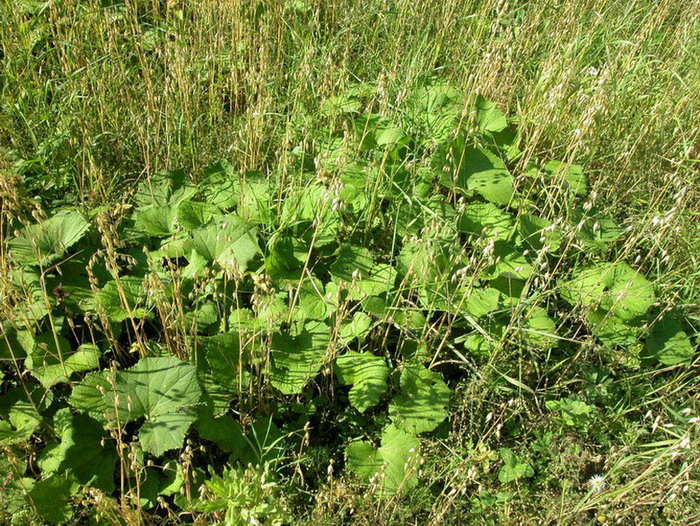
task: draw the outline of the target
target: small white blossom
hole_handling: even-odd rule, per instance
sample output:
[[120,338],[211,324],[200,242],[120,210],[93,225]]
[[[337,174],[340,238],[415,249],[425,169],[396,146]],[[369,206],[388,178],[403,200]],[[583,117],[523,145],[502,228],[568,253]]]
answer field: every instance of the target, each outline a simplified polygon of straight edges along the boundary
[[588,480],[588,484],[594,493],[599,493],[605,488],[606,484],[606,480],[604,475],[600,474],[595,474]]

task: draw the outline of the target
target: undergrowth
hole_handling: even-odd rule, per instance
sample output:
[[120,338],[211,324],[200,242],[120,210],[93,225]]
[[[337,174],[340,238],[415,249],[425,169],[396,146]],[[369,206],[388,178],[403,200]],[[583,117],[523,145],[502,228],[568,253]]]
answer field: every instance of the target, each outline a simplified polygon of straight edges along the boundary
[[[668,97],[661,88],[691,76],[697,7],[686,16],[670,1],[653,12],[634,2],[592,10],[565,2],[556,16],[580,38],[569,42],[563,28],[550,40],[542,38],[548,6],[505,3],[373,6],[289,2],[193,9],[188,5],[22,2],[3,7],[2,194],[0,386],[0,492],[9,504],[4,523],[219,524],[692,524],[700,521],[697,381],[696,198],[697,131],[678,122],[695,111],[695,92],[683,81],[681,97]],[[487,61],[471,46],[459,60],[449,58],[457,43],[482,43]],[[521,65],[509,42],[542,60]],[[621,107],[650,113],[647,119],[626,116]],[[630,26],[605,24],[623,13]],[[652,56],[663,48],[666,70]],[[663,47],[673,37],[683,50]]]

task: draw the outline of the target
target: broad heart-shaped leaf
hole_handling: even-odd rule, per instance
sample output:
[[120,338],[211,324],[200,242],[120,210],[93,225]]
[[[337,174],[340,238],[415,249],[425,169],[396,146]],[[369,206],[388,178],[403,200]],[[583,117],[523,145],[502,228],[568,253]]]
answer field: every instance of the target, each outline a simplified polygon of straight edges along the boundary
[[114,474],[117,458],[116,448],[111,440],[105,440],[108,438],[101,424],[92,418],[84,414],[71,415],[69,409],[61,409],[55,419],[63,422],[62,430],[57,429],[61,435],[61,442],[54,454],[59,461],[57,471],[70,473],[81,486],[88,486],[97,488],[107,493],[111,493],[114,489]]
[[98,368],[101,354],[97,346],[90,344],[81,345],[76,351],[72,350],[69,342],[63,336],[45,333],[36,337],[34,349],[26,359],[26,366],[44,387],[48,388],[59,383],[63,383],[68,381],[72,373],[85,371]]
[[149,509],[157,505],[157,500],[160,495],[168,496],[178,492],[184,482],[181,465],[175,461],[169,461],[162,468],[153,466],[145,469],[145,479],[140,480],[139,489],[139,500],[140,506],[144,509]]
[[350,320],[341,324],[339,332],[339,342],[343,344],[347,344],[356,339],[363,339],[369,332],[372,325],[372,319],[368,315],[361,311],[357,311]]
[[576,229],[576,238],[589,248],[603,249],[618,240],[623,235],[623,231],[611,217],[593,208],[587,212],[580,209],[573,211],[571,220]]
[[66,250],[79,241],[91,226],[78,211],[62,210],[50,218],[37,224],[31,225],[22,230],[19,236],[9,240],[10,253],[18,262],[29,265],[47,265],[57,260],[65,254]]
[[500,277],[525,280],[532,274],[532,266],[524,254],[524,250],[507,242],[497,241],[494,246],[493,256],[496,260],[496,263],[485,269],[480,275],[481,278],[490,280]]
[[254,224],[264,224],[269,223],[273,220],[274,210],[273,195],[267,180],[258,172],[249,171],[240,182],[240,196],[237,211],[241,218]]
[[230,209],[239,203],[240,195],[240,189],[239,178],[228,161],[222,160],[205,168],[203,173],[204,177],[199,186],[200,192],[200,198],[205,202],[225,210]]
[[112,385],[109,380],[105,371],[98,371],[87,374],[80,383],[74,387],[69,400],[69,404],[77,410],[85,412],[95,419],[101,422],[106,422],[106,415],[115,408],[108,407],[105,394],[112,389]]
[[193,249],[208,261],[214,261],[223,267],[236,267],[241,271],[245,271],[253,258],[259,253],[259,249],[253,227],[235,214],[228,215],[213,219],[206,224],[192,231]]
[[150,206],[137,208],[133,214],[134,224],[134,230],[147,235],[157,237],[167,236],[175,232],[174,226],[177,210],[176,206],[172,205],[158,206]]
[[37,412],[36,408],[27,400],[20,399],[13,404],[7,416],[7,421],[0,420],[0,445],[26,442],[41,424],[41,417]]
[[177,207],[176,216],[177,222],[183,229],[190,230],[196,228],[206,223],[213,218],[221,214],[219,207],[209,203],[187,200],[180,203]]
[[623,320],[604,309],[597,309],[587,314],[587,321],[591,331],[603,344],[610,347],[617,346],[627,346],[635,344],[639,339],[643,323],[643,318],[635,318],[627,320]]
[[565,188],[568,188],[577,195],[585,196],[587,193],[587,179],[580,165],[572,164],[566,164],[559,161],[551,161],[545,165],[545,171],[554,177],[555,180],[563,180]]
[[324,285],[320,280],[314,279],[306,280],[300,284],[298,290],[296,286],[290,289],[290,298],[297,298],[297,304],[294,310],[294,318],[302,323],[308,320],[324,320],[331,314],[331,306],[325,294]]
[[409,96],[406,104],[408,108],[407,114],[410,124],[418,127],[428,140],[441,141],[447,138],[455,128],[459,117],[464,107],[464,98],[460,92],[440,79],[433,77],[424,80],[422,85],[414,89]]
[[503,160],[497,155],[489,150],[468,144],[465,136],[459,136],[451,144],[446,151],[444,147],[436,152],[434,160],[437,169],[444,171],[447,167],[448,171],[441,179],[442,184],[451,187],[456,184],[457,188],[464,192],[473,191],[479,194],[487,200],[495,204],[504,205],[509,203],[514,192],[513,179]]
[[118,283],[113,280],[106,283],[104,287],[96,296],[96,307],[102,310],[109,319],[114,322],[120,322],[130,318],[146,318],[149,314],[149,310],[142,306],[145,295],[143,287],[143,280],[139,278],[130,276],[125,276],[120,278]]
[[555,346],[557,342],[556,331],[556,325],[553,319],[550,317],[545,309],[541,307],[534,307],[528,313],[525,320],[524,338],[528,343],[534,347],[542,349],[549,349]]
[[141,429],[139,436],[144,450],[154,455],[158,456],[171,449],[180,447],[188,427],[196,418],[192,407],[200,400],[201,390],[198,384],[195,367],[172,357],[142,358],[134,367],[115,373],[114,390],[106,392],[107,406],[116,408],[117,415],[122,423],[133,421],[145,417],[146,421]]
[[577,269],[570,280],[562,285],[561,292],[562,298],[572,305],[580,304],[585,307],[594,309],[600,307],[607,310],[622,320],[628,320],[644,315],[654,302],[655,298],[653,285],[623,261],[617,263],[605,263]]
[[505,129],[508,125],[506,117],[502,111],[497,108],[496,104],[487,100],[482,95],[477,95],[476,104],[476,123],[479,129],[484,132],[499,132]]
[[551,230],[552,223],[546,219],[530,214],[522,214],[518,219],[519,232],[522,238],[522,242],[535,250],[539,250],[548,245],[550,252],[555,252],[561,247],[561,233],[557,230]]
[[359,353],[349,350],[347,353],[338,357],[335,368],[339,381],[345,385],[352,385],[349,394],[349,401],[358,411],[363,412],[378,403],[381,397],[387,390],[386,380],[390,371],[383,359],[370,353]]
[[392,265],[380,263],[375,265],[372,269],[370,275],[356,282],[354,286],[349,288],[349,298],[360,300],[365,296],[378,296],[392,289],[397,275],[396,269]]
[[497,240],[505,240],[509,238],[514,229],[514,222],[512,216],[491,203],[475,203],[467,204],[460,218],[459,223],[459,230],[467,234],[481,237],[482,235],[487,238]]
[[27,496],[41,517],[47,521],[56,524],[63,524],[70,519],[73,513],[73,508],[70,500],[74,487],[74,483],[64,477],[53,475],[45,479],[35,482],[32,487]]
[[181,202],[193,196],[197,189],[189,182],[186,173],[182,170],[174,171],[160,171],[154,174],[140,183],[134,200],[139,207],[145,207],[150,206],[163,207],[169,205],[177,205]]
[[271,238],[268,244],[268,254],[265,259],[265,267],[268,274],[273,280],[280,279],[290,279],[298,281],[301,279],[303,267],[309,253],[308,247],[300,241],[290,236],[274,234]]
[[330,268],[331,275],[335,281],[340,281],[351,282],[354,280],[359,280],[369,276],[374,266],[372,255],[368,249],[361,247],[348,244],[344,244],[340,249],[334,262]]
[[377,296],[392,289],[396,275],[396,271],[394,267],[388,264],[374,264],[371,252],[365,248],[346,244],[341,247],[336,260],[331,266],[330,270],[333,281],[337,284],[345,282],[348,286],[349,295],[350,299],[359,301],[368,296]]
[[401,394],[395,396],[389,407],[390,418],[402,430],[413,433],[419,433],[433,431],[448,415],[446,408],[449,402],[451,391],[443,381],[440,374],[429,370],[421,364],[407,364],[401,373]]
[[348,445],[346,452],[349,468],[362,478],[366,482],[372,482],[377,484],[381,496],[387,497],[412,488],[416,485],[418,468],[420,461],[420,441],[416,436],[401,430],[392,424],[385,428],[382,434],[381,447],[376,448],[370,443],[366,441],[355,442]]
[[692,359],[694,352],[694,347],[687,334],[684,332],[682,323],[671,314],[667,314],[655,323],[649,335],[646,340],[646,353],[648,357],[653,358],[662,364],[667,365],[674,365],[682,363],[689,363]]
[[479,318],[495,311],[499,308],[500,292],[490,287],[482,288],[464,287],[464,294],[456,293],[452,303],[452,308],[457,311],[474,318]]
[[271,373],[271,384],[285,394],[297,394],[301,393],[306,383],[320,371],[330,340],[330,327],[321,321],[310,320],[306,323],[301,333],[295,337],[281,333],[275,334],[272,340],[272,355],[273,365]]

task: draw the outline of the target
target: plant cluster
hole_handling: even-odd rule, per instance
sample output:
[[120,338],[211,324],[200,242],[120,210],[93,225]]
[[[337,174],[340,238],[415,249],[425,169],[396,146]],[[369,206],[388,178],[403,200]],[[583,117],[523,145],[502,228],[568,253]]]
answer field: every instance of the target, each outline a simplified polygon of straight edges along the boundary
[[[539,361],[554,360],[568,367],[585,346],[601,345],[616,363],[651,371],[690,364],[695,350],[681,311],[659,303],[653,283],[614,249],[626,234],[613,218],[594,207],[584,169],[569,162],[521,162],[517,124],[482,96],[466,96],[438,77],[425,77],[405,96],[394,116],[375,112],[376,85],[358,84],[322,104],[316,139],[295,144],[271,173],[240,171],[224,160],[195,173],[168,170],[145,178],[123,203],[87,210],[41,210],[24,200],[3,226],[9,230],[2,284],[0,444],[15,454],[21,482],[36,512],[47,521],[61,524],[75,514],[74,500],[89,504],[87,513],[137,524],[144,509],[154,521],[207,514],[223,524],[285,524],[292,520],[293,499],[278,491],[282,478],[299,489],[319,487],[343,471],[384,500],[409,494],[421,481],[424,439],[449,431],[455,389],[472,376],[487,373],[495,382],[534,394],[539,387],[505,360],[513,353],[528,357],[535,370]],[[562,426],[586,430],[597,408],[572,392],[545,402]],[[535,476],[535,468],[509,448],[500,448],[498,480],[504,484]]]

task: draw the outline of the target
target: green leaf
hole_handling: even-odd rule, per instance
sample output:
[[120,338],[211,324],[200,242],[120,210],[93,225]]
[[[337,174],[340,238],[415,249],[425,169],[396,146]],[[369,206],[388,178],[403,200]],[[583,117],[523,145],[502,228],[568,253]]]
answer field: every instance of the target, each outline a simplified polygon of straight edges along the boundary
[[271,384],[286,395],[301,393],[306,383],[320,371],[330,342],[330,329],[325,323],[318,321],[310,321],[305,324],[303,331],[296,337],[279,333],[274,335],[272,342],[272,353],[273,367],[271,373]]
[[175,206],[168,205],[164,206],[151,206],[139,208],[133,213],[134,225],[134,229],[138,232],[151,236],[158,237],[168,236],[175,232],[174,224],[177,210]]
[[456,89],[437,77],[431,77],[424,80],[422,84],[412,91],[407,100],[407,117],[411,124],[419,128],[428,140],[441,141],[447,138],[455,128],[464,107],[464,99],[461,93]]
[[[350,287],[350,298],[359,300],[365,296],[378,296],[388,291],[392,290],[397,273],[394,267],[388,264],[376,264],[371,270],[370,275],[363,278],[356,282],[354,287]],[[356,289],[362,293],[358,294]]]
[[392,146],[400,142],[406,135],[402,129],[389,121],[381,121],[374,129],[374,136],[377,146]]
[[587,179],[580,165],[563,163],[559,161],[550,161],[545,166],[545,171],[551,175],[556,180],[563,181],[565,187],[569,189],[577,195],[584,196],[587,194]]
[[91,226],[78,211],[62,210],[50,218],[37,224],[31,225],[23,229],[17,237],[10,239],[9,244],[10,252],[16,261],[29,265],[47,265],[61,258],[67,250],[80,240]]
[[446,408],[449,402],[451,391],[443,381],[440,374],[429,370],[420,364],[408,364],[403,369],[400,382],[401,394],[395,396],[389,407],[390,418],[400,429],[416,434],[434,430],[448,415]]
[[343,323],[340,328],[339,333],[339,341],[343,344],[348,344],[354,340],[359,339],[364,339],[369,332],[372,325],[372,319],[366,314],[360,311],[356,311],[351,320]]
[[658,360],[661,364],[668,365],[674,365],[684,363],[690,363],[695,352],[694,347],[688,336],[684,330],[681,322],[671,314],[667,314],[654,324],[650,333],[646,340],[646,349],[648,356]]
[[190,230],[196,228],[206,223],[217,216],[221,214],[219,207],[209,203],[198,202],[187,200],[179,204],[176,211],[177,222],[183,229]]
[[214,261],[223,267],[236,267],[241,271],[245,271],[253,258],[260,252],[253,227],[235,214],[230,214],[212,220],[206,224],[192,231],[193,245],[194,250],[210,262]]
[[13,444],[26,442],[39,427],[42,421],[41,418],[33,404],[26,400],[20,399],[14,403],[9,411],[7,421],[0,421],[0,444]]
[[476,105],[476,123],[478,128],[483,132],[499,132],[505,129],[508,125],[507,120],[503,112],[498,109],[495,103],[487,101],[483,96],[477,94]]
[[546,219],[530,214],[522,214],[518,219],[519,230],[525,244],[537,251],[541,250],[546,244],[549,248],[548,252],[555,252],[561,247],[561,233],[557,230],[551,230],[552,223]]
[[167,496],[177,493],[181,488],[184,481],[181,464],[171,460],[162,467],[151,466],[145,469],[145,477],[140,481],[139,488],[140,505],[145,509],[150,509],[158,504],[157,500],[160,495]]
[[372,255],[368,249],[348,244],[341,246],[336,259],[330,268],[331,274],[335,281],[344,281],[349,283],[369,276],[374,266]]
[[310,280],[305,280],[300,286],[298,291],[294,289],[290,290],[290,297],[297,296],[298,306],[295,310],[296,317],[299,321],[314,320],[324,321],[331,313],[331,308],[325,294],[325,288],[322,282],[314,278]]
[[20,362],[27,356],[27,353],[18,339],[26,335],[31,338],[30,333],[23,331],[16,331],[2,325],[0,325],[0,366],[11,363],[15,361]]
[[247,172],[245,177],[240,181],[240,199],[237,210],[241,218],[254,224],[263,224],[270,223],[273,217],[273,212],[276,210],[273,201],[273,196],[268,181],[257,172]]
[[80,383],[74,387],[69,400],[70,405],[80,411],[85,412],[100,422],[106,422],[105,416],[112,408],[108,407],[104,394],[112,389],[112,385],[107,377],[107,372],[101,371],[87,374]]
[[290,236],[280,235],[274,234],[268,245],[269,252],[265,259],[265,269],[272,279],[290,279],[298,281],[301,279],[303,266],[309,251],[305,244]]
[[145,295],[143,288],[143,280],[137,277],[126,276],[119,278],[119,282],[110,280],[96,296],[96,307],[103,310],[106,316],[113,322],[120,322],[132,318],[145,318],[149,316],[150,310],[142,306]]
[[150,206],[163,207],[170,205],[177,205],[181,202],[193,196],[197,189],[189,182],[184,170],[177,170],[175,171],[160,171],[154,174],[140,183],[136,194],[134,200],[139,207],[146,207]]
[[244,434],[241,438],[244,445],[238,447],[232,452],[231,461],[239,461],[245,464],[252,464],[257,465],[269,462],[275,464],[284,458],[287,446],[284,439],[284,435],[275,424],[271,416],[260,418],[256,420],[246,429]]
[[41,382],[44,387],[48,388],[59,383],[64,383],[69,381],[71,374],[98,368],[101,354],[97,346],[90,344],[84,344],[73,351],[68,340],[58,334],[55,338],[52,333],[45,333],[35,338],[35,348],[26,359],[26,368]]
[[479,318],[498,310],[499,306],[500,295],[499,291],[490,287],[484,288],[475,288],[467,289],[465,286],[465,293],[460,301],[454,300],[454,309],[459,310],[464,314],[468,315],[474,318]]
[[209,408],[203,407],[199,414],[196,424],[197,429],[201,437],[207,440],[210,440],[217,444],[221,450],[227,453],[231,453],[235,451],[244,449],[247,445],[244,435],[245,434],[239,422],[227,415],[217,416],[212,415]]
[[387,390],[387,379],[390,371],[383,359],[370,353],[359,353],[349,350],[347,353],[338,357],[335,368],[339,381],[345,385],[352,385],[349,394],[349,401],[358,411],[363,412],[378,403],[381,397]]
[[550,349],[556,345],[558,340],[556,334],[556,325],[553,319],[549,317],[546,309],[539,307],[534,307],[529,312],[525,321],[526,325],[524,335],[525,340],[531,345],[540,349]]
[[50,522],[56,524],[60,524],[69,520],[73,513],[72,505],[70,500],[73,492],[73,483],[65,478],[57,475],[53,475],[43,480],[37,481],[29,492],[28,497],[31,501],[41,517]]
[[475,203],[468,204],[460,218],[459,225],[459,230],[467,234],[479,237],[483,236],[490,239],[499,240],[505,240],[509,238],[514,229],[514,222],[512,216],[491,203]]
[[420,460],[420,440],[413,435],[399,429],[393,425],[389,425],[382,433],[381,447],[377,448],[365,441],[355,442],[348,445],[346,452],[349,468],[357,474],[366,482],[373,482],[377,484],[382,496],[392,496],[398,492],[408,490],[415,486],[418,480],[417,473]]
[[520,462],[510,449],[506,448],[501,448],[499,452],[504,463],[499,472],[499,481],[503,483],[508,483],[521,478],[528,478],[534,476],[534,470],[528,463]]
[[[452,143],[449,156],[445,151],[438,151],[438,164],[446,165],[456,177],[443,177],[441,182],[449,187],[455,184],[462,192],[474,191],[490,202],[501,205],[509,204],[514,191],[512,177],[502,159],[487,149],[466,144],[465,138],[460,137]],[[440,159],[444,159],[441,163]]]
[[524,254],[522,249],[502,241],[497,241],[494,246],[493,257],[497,262],[486,269],[480,274],[480,278],[491,280],[499,277],[524,280],[528,279],[532,272],[532,266],[529,262]]
[[61,434],[61,442],[56,454],[61,460],[57,469],[70,474],[74,476],[75,480],[83,486],[95,487],[107,493],[111,493],[114,489],[114,472],[117,460],[117,455],[115,446],[103,429],[102,425],[91,417],[83,414],[71,415],[67,409],[62,409],[65,413],[66,423]]
[[602,213],[595,209],[591,209],[590,211],[586,212],[582,210],[575,210],[572,215],[572,222],[576,228],[576,238],[589,248],[604,249],[622,237],[623,231],[611,217]]
[[222,209],[227,210],[232,208],[238,204],[240,199],[240,185],[238,176],[228,161],[223,160],[209,166],[204,169],[204,178],[199,186],[201,198],[204,202]]
[[145,417],[146,420],[138,435],[145,451],[158,456],[171,449],[181,447],[184,436],[189,426],[196,418],[192,407],[200,400],[201,390],[198,384],[195,367],[172,357],[142,358],[134,367],[115,373],[114,390],[106,391],[106,406],[116,408],[116,415],[122,423],[130,422]]
[[562,298],[572,305],[580,304],[588,308],[595,309],[600,307],[610,311],[614,315],[623,320],[628,320],[644,315],[655,300],[653,285],[627,264],[619,261],[619,263],[605,263],[577,269],[570,280],[562,285],[561,292]]
[[603,344],[610,347],[617,346],[623,347],[632,345],[638,342],[641,331],[642,323],[640,319],[635,319],[623,320],[604,309],[597,309],[587,314],[587,321],[591,331]]
[[563,424],[572,427],[583,427],[589,422],[590,416],[595,410],[595,406],[589,405],[582,401],[569,398],[563,398],[559,400],[550,400],[545,403],[546,407],[551,411],[558,411],[560,414],[560,419]]

